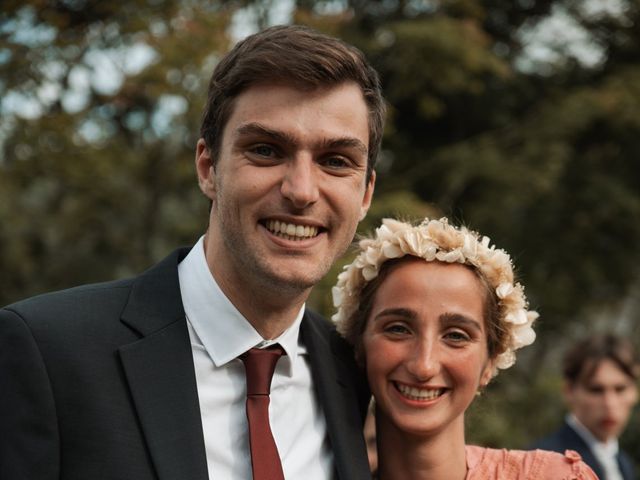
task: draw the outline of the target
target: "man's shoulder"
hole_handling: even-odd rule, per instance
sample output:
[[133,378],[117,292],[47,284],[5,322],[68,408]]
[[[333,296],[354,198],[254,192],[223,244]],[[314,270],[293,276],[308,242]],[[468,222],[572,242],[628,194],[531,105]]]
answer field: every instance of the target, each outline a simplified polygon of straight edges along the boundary
[[311,327],[304,330],[313,330],[314,333],[318,334],[327,339],[334,345],[334,348],[344,348],[351,351],[351,348],[343,337],[337,332],[336,325],[331,321],[318,313],[308,309],[305,310],[305,320]]
[[0,320],[6,321],[17,320],[29,326],[30,329],[38,331],[62,328],[67,329],[96,318],[101,318],[109,314],[116,315],[121,312],[126,302],[135,279],[129,279],[83,285],[63,290],[46,293],[31,297],[6,306],[0,310]]
[[[155,278],[171,275],[175,278],[175,282],[177,286],[177,264],[181,256],[183,256],[188,249],[179,249],[160,262],[141,274],[124,279],[82,285],[62,290],[37,295],[11,304],[0,309],[0,315],[10,312],[26,319],[48,318],[55,317],[96,315],[100,312],[113,312],[123,308],[136,284],[142,284],[141,279],[149,277],[150,288],[155,288],[158,284]],[[172,283],[171,288],[175,288]]]
[[548,435],[536,441],[528,448],[531,449],[535,449],[548,450],[562,453],[567,449],[575,450],[582,454],[586,445],[576,432],[564,421],[561,426],[556,430]]
[[129,279],[117,280],[99,283],[82,285],[66,289],[41,294],[21,300],[6,306],[3,309],[9,310],[18,313],[35,313],[44,310],[49,311],[64,308],[72,307],[77,308],[84,304],[124,295],[129,291],[135,279],[130,277]]
[[319,329],[325,332],[329,332],[336,329],[332,322],[322,315],[310,309],[306,308],[305,311],[305,317],[306,321],[310,322]]

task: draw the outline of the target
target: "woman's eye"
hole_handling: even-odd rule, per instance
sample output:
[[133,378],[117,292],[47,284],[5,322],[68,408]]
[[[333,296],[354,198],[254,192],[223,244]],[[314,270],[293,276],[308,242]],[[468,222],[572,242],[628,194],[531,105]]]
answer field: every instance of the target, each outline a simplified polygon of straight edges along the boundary
[[399,324],[393,324],[386,327],[385,330],[386,333],[395,334],[404,334],[409,332],[408,328],[406,326]]
[[448,332],[445,336],[446,338],[452,341],[457,342],[469,341],[470,339],[469,335],[464,332],[460,331],[450,331],[452,332]]

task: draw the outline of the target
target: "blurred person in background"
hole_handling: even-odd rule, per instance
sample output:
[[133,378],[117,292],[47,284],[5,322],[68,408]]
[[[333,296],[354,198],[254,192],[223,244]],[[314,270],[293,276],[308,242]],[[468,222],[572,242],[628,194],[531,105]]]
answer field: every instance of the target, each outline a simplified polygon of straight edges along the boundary
[[572,346],[565,355],[563,365],[563,395],[569,411],[562,426],[554,433],[534,443],[531,447],[563,452],[567,449],[576,450],[602,480],[636,480],[636,476],[632,462],[628,455],[619,449],[618,439],[626,427],[632,411],[638,400],[638,379],[640,375],[640,360],[630,341],[610,334],[589,336]]

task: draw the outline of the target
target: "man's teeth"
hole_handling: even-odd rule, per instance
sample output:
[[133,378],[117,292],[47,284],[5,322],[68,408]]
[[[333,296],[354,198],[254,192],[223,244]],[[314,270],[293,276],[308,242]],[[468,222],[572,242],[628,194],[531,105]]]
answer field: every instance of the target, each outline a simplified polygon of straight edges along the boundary
[[291,240],[296,240],[315,237],[318,233],[318,228],[313,226],[296,225],[296,224],[282,222],[277,220],[267,220],[266,225],[267,229],[272,233],[283,238]]
[[443,393],[443,389],[421,389],[401,384],[396,383],[397,389],[406,397],[413,400],[430,400],[434,399],[438,397]]

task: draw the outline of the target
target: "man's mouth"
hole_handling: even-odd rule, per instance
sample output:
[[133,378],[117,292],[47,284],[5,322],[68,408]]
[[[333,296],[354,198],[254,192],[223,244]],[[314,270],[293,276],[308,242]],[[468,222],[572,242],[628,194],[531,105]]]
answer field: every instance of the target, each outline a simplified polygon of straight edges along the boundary
[[413,387],[403,384],[395,382],[394,381],[394,385],[399,392],[405,397],[411,400],[422,401],[426,401],[436,399],[444,393],[445,389],[441,388],[434,389],[434,388],[429,389]]
[[271,233],[283,239],[297,241],[312,238],[317,236],[319,231],[318,227],[284,222],[277,220],[268,220],[263,224]]

